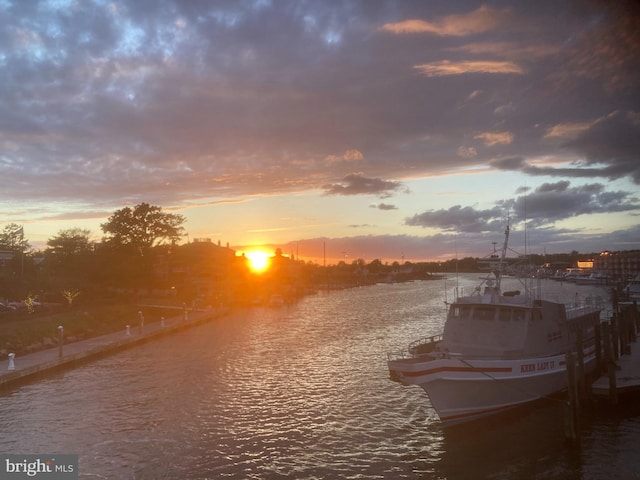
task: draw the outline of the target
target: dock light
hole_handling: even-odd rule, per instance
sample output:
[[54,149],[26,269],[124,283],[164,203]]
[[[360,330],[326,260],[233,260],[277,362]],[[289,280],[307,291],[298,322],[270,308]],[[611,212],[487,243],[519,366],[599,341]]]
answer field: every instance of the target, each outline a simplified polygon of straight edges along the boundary
[[63,335],[64,330],[63,326],[59,325],[58,328],[58,333],[59,339],[58,337],[59,347],[58,356],[61,357],[63,356]]

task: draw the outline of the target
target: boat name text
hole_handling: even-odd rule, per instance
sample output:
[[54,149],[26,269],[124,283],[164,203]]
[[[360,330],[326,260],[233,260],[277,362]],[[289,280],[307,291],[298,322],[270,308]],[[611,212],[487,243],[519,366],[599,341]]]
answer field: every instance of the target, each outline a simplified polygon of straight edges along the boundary
[[542,362],[526,364],[521,364],[521,373],[527,373],[531,372],[547,370],[555,368],[555,361],[546,361]]

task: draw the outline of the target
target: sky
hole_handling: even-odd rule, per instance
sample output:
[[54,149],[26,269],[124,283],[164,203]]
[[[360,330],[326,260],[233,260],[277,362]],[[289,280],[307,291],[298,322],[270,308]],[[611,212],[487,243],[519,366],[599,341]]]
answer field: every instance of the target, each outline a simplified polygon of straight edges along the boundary
[[490,254],[509,222],[513,254],[616,251],[640,249],[640,9],[636,1],[476,1],[133,0],[0,0],[0,228],[12,223],[23,225],[26,239],[38,250],[65,228],[86,228],[97,242],[102,238],[101,224],[117,210],[145,202],[186,217],[184,242],[207,238],[242,252],[260,246],[313,262],[438,260]]

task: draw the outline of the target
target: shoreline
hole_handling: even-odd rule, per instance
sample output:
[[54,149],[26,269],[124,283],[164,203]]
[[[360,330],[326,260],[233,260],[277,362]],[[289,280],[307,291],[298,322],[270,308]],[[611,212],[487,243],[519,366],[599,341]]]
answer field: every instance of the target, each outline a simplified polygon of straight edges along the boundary
[[[62,345],[62,356],[59,346],[15,357],[13,361],[6,359],[0,363],[0,394],[14,386],[28,382],[52,372],[68,369],[121,351],[225,316],[229,313],[228,309],[219,308],[203,310],[189,310],[187,315],[180,315],[164,320],[164,325],[160,322],[155,322],[145,325],[141,333],[138,328],[131,329],[129,334],[125,331],[120,331]],[[12,362],[14,369],[9,370]]]

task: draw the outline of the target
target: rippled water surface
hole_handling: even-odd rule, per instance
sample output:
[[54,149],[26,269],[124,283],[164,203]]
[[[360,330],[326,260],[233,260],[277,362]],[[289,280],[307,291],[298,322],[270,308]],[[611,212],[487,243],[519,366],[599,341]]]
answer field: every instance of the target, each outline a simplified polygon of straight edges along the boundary
[[[611,414],[585,420],[580,448],[565,443],[561,403],[547,402],[475,425],[443,432],[425,394],[418,387],[403,387],[387,379],[386,352],[403,348],[417,337],[441,333],[445,309],[445,292],[450,301],[455,280],[374,286],[313,295],[288,308],[246,310],[181,333],[12,390],[0,398],[0,451],[7,453],[78,453],[81,478],[135,479],[384,478],[454,479],[463,478],[573,478],[577,479],[640,478],[640,409],[630,402]],[[553,289],[568,295],[600,293],[593,289],[555,284]],[[460,278],[458,286],[470,288],[476,275]]]

